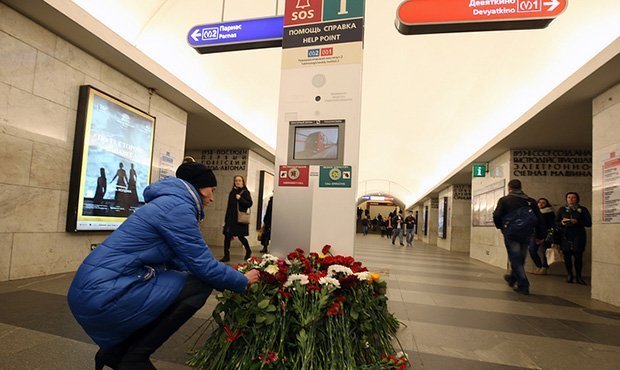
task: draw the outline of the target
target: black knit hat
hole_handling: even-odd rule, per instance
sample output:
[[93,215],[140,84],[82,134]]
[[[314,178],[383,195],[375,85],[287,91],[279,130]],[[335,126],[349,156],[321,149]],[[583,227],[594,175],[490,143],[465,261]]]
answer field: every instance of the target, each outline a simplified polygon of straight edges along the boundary
[[184,180],[188,182],[193,185],[197,189],[208,187],[217,187],[217,181],[215,176],[211,169],[201,163],[184,163],[179,166],[176,172],[176,177]]

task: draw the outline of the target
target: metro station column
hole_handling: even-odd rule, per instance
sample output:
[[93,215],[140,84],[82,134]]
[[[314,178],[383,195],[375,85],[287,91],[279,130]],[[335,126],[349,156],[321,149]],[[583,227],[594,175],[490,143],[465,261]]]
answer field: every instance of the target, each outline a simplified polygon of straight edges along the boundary
[[286,0],[285,6],[281,81],[276,150],[276,182],[274,192],[272,244],[271,250],[282,257],[297,247],[309,251],[320,251],[325,244],[333,245],[336,254],[352,255],[356,220],[356,190],[358,177],[364,20],[365,0]]

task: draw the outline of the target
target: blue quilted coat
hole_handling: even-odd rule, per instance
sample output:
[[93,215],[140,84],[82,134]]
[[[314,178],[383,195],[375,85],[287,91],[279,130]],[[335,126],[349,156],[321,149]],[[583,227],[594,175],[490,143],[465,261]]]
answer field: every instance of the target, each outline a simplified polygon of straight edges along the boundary
[[193,198],[192,193],[200,200],[199,195],[193,186],[171,176],[149,186],[143,191],[146,204],[131,216],[84,260],[74,278],[68,293],[69,306],[76,319],[92,339],[102,348],[108,348],[120,343],[134,332],[155,319],[172,304],[182,289],[189,272],[216,289],[242,292],[247,284],[247,278],[241,273],[214,259],[199,230],[198,221],[204,217],[202,205]]

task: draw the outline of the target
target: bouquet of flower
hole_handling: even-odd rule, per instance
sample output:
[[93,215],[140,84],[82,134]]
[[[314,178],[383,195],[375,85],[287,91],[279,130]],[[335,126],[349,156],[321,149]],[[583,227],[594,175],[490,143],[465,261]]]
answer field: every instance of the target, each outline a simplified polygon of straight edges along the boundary
[[218,303],[205,329],[210,335],[203,347],[195,352],[188,365],[205,369],[405,369],[409,360],[401,353],[395,355],[394,342],[401,347],[395,335],[401,324],[387,309],[386,284],[378,274],[370,272],[351,256],[333,256],[330,252],[331,246],[327,245],[322,250],[323,255],[311,252],[307,257],[302,249],[296,249],[283,260],[268,254],[263,255],[261,259],[252,258],[234,268],[243,273],[253,269],[260,270],[260,280],[241,294],[228,291],[218,294]]

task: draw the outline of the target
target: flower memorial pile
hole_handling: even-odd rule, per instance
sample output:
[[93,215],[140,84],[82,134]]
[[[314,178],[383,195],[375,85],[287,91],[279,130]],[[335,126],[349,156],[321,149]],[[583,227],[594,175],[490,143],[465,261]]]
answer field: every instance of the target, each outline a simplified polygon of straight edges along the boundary
[[218,303],[205,330],[210,335],[202,348],[195,352],[188,364],[201,369],[402,369],[408,366],[407,358],[401,353],[395,355],[394,341],[401,347],[395,335],[401,323],[387,310],[386,283],[376,274],[370,272],[351,256],[332,256],[328,244],[322,251],[325,257],[313,252],[306,256],[303,250],[298,249],[288,255],[286,261],[267,254],[260,259],[252,258],[245,263],[236,266],[237,270],[244,273],[254,268],[260,270],[260,280],[241,294],[228,291],[218,294]]

